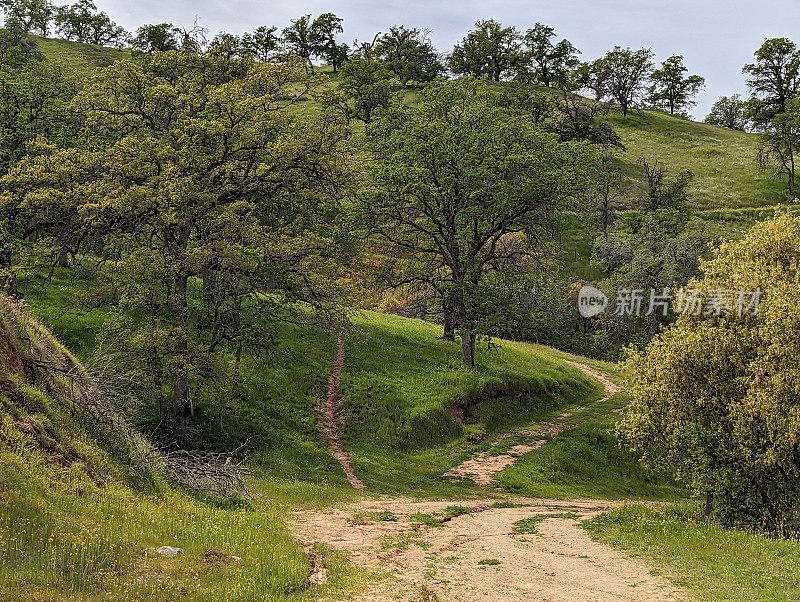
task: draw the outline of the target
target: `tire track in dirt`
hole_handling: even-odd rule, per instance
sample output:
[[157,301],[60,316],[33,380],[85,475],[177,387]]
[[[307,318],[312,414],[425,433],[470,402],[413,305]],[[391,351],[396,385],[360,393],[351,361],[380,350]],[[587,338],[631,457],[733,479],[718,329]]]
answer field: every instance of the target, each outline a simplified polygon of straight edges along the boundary
[[357,489],[365,489],[364,485],[354,472],[351,464],[340,443],[337,413],[342,371],[345,357],[344,344],[341,335],[337,334],[336,343],[337,351],[328,380],[326,400],[324,411],[324,418],[321,429],[329,447],[342,468],[351,486]]
[[[487,485],[491,483],[497,473],[514,464],[519,457],[537,449],[546,443],[547,439],[555,436],[567,428],[568,424],[566,421],[574,412],[587,406],[582,406],[563,413],[553,420],[544,422],[533,428],[517,429],[506,434],[492,444],[492,448],[500,441],[516,436],[520,436],[530,439],[529,443],[515,445],[508,449],[507,453],[493,455],[488,452],[480,452],[444,473],[445,477],[462,478],[468,478],[481,485]],[[597,380],[604,386],[605,396],[593,403],[602,403],[621,391],[621,387],[612,382],[608,377],[584,364],[567,360],[562,361],[576,368],[591,378]]]

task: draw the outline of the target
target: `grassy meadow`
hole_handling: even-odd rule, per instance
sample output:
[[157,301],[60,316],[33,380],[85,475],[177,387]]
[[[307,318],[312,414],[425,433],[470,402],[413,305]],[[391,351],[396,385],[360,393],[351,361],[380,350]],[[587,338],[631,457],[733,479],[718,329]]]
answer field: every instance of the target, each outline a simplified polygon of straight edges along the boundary
[[758,135],[731,130],[651,111],[631,112],[626,118],[617,113],[610,114],[608,121],[620,135],[625,150],[617,155],[629,180],[641,176],[640,158],[645,158],[652,164],[656,159],[674,175],[684,170],[691,170],[695,177],[691,186],[690,208],[696,211],[756,209],[777,204],[781,199],[781,184],[769,174],[760,171],[756,159],[759,142]]
[[697,600],[800,600],[800,542],[791,540],[777,540],[764,536],[720,527],[704,521],[698,508],[691,506],[666,506],[659,508],[631,505],[610,511],[584,524],[590,534],[598,541],[609,544],[647,562],[655,571],[688,590]]
[[46,38],[36,36],[37,49],[44,55],[47,60],[58,62],[79,77],[85,77],[91,74],[96,68],[105,67],[119,60],[130,57],[130,51],[58,39]]

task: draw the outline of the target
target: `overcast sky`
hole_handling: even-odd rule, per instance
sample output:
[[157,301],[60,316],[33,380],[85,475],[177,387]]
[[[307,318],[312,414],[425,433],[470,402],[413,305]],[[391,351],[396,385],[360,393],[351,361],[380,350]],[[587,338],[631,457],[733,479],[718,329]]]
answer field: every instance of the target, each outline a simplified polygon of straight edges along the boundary
[[566,37],[581,51],[583,61],[596,58],[615,45],[652,48],[659,62],[673,54],[683,54],[689,71],[706,77],[706,88],[698,97],[694,115],[701,120],[718,96],[746,92],[741,69],[766,37],[790,37],[800,44],[800,0],[557,0],[543,1],[501,0],[494,2],[467,0],[428,1],[408,0],[393,3],[365,0],[297,0],[282,2],[246,0],[138,0],[95,0],[98,7],[131,32],[144,23],[170,22],[186,28],[199,16],[201,25],[215,33],[221,31],[240,34],[261,25],[275,25],[282,29],[292,18],[309,13],[333,12],[344,19],[343,41],[365,40],[395,24],[430,29],[434,43],[440,52],[449,52],[477,20],[491,18],[524,30],[538,21],[554,27],[559,38]]

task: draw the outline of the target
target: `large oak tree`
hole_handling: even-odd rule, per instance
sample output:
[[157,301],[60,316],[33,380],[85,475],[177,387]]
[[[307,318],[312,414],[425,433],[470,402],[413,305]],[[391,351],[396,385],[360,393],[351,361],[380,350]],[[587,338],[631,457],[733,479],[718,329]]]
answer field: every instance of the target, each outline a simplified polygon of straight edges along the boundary
[[[22,161],[5,179],[5,204],[14,206],[35,222],[53,214],[64,216],[63,228],[100,234],[103,244],[97,300],[150,317],[130,323],[129,344],[150,363],[156,397],[168,391],[173,414],[178,416],[192,408],[192,391],[202,386],[209,355],[231,341],[240,353],[244,330],[259,314],[304,301],[324,310],[334,310],[338,301],[329,202],[336,198],[350,164],[344,149],[349,130],[334,116],[323,116],[311,123],[292,116],[287,109],[309,95],[322,83],[320,77],[306,74],[302,61],[275,64],[255,63],[241,78],[215,55],[198,55],[186,52],[164,52],[145,62],[120,61],[98,73],[73,102],[84,118],[81,148],[61,148],[41,143],[38,152]],[[80,252],[98,254],[95,245]]]
[[372,232],[395,248],[410,264],[409,274],[436,287],[447,303],[455,308],[462,335],[463,364],[474,366],[476,339],[492,306],[492,291],[484,276],[494,269],[511,269],[544,250],[550,217],[575,193],[585,186],[588,167],[594,152],[587,143],[565,142],[535,126],[526,114],[498,106],[495,90],[476,77],[434,83],[424,90],[419,107],[395,106],[371,130],[371,147],[375,160],[372,165],[373,187],[360,209]]

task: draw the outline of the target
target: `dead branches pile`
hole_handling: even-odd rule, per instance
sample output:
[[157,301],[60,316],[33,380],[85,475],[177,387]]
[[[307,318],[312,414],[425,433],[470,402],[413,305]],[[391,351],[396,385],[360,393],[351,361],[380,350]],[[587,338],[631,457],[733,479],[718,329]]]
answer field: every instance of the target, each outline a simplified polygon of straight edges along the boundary
[[244,446],[227,453],[181,450],[165,451],[157,449],[136,429],[125,418],[121,411],[121,406],[129,406],[136,401],[126,390],[127,378],[124,374],[113,370],[113,361],[108,357],[91,364],[102,369],[102,378],[90,374],[85,367],[68,363],[64,365],[51,361],[34,361],[35,365],[53,375],[59,376],[66,385],[67,392],[74,405],[92,420],[117,437],[122,439],[131,452],[133,468],[163,470],[169,478],[186,488],[200,493],[222,497],[234,495],[247,495],[246,478],[251,474],[243,461],[234,459]]
[[243,495],[247,492],[245,479],[252,474],[243,461],[234,460],[239,449],[226,453],[216,453],[197,451],[178,450],[166,452],[158,452],[158,459],[163,462],[168,473],[181,485],[191,490],[224,498],[234,493]]

